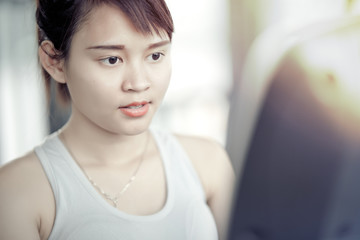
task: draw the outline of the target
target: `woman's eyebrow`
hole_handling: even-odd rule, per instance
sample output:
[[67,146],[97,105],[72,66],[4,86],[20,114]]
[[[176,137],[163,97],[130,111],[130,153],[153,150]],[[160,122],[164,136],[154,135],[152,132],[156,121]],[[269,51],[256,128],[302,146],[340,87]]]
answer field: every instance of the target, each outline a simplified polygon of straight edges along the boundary
[[160,47],[167,45],[171,43],[169,40],[165,40],[163,41],[162,41],[155,43],[149,45],[148,48],[148,49],[152,49]]
[[95,46],[87,47],[86,49],[92,50],[94,49],[109,50],[121,50],[125,49],[125,45],[97,45]]
[[[126,48],[125,45],[97,45],[95,46],[88,47],[85,49],[94,50],[92,49],[109,50],[124,50]],[[171,43],[169,40],[165,40],[163,41],[162,41],[150,44],[147,48],[148,50],[160,47],[167,45]]]

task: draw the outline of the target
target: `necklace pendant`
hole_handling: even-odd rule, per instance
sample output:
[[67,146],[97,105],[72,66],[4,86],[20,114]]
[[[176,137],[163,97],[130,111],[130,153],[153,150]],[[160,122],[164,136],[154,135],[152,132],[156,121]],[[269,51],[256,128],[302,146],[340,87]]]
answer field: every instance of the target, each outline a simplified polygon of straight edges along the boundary
[[117,208],[119,199],[120,198],[116,196],[114,197],[113,197],[108,194],[104,192],[102,192],[102,193],[106,199],[107,199],[112,202],[115,208]]
[[117,198],[112,199],[115,209],[116,208],[118,207],[118,200],[120,200],[116,197]]

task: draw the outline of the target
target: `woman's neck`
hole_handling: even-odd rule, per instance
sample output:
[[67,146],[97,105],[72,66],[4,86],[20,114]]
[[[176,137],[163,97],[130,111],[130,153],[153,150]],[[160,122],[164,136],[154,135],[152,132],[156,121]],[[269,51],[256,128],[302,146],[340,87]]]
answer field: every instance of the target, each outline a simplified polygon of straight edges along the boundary
[[83,166],[95,164],[110,165],[118,165],[125,164],[133,160],[136,160],[143,152],[149,136],[147,130],[135,135],[129,135],[118,133],[109,132],[91,123],[81,121],[74,116],[72,116],[66,125],[61,129],[60,138],[78,163]]

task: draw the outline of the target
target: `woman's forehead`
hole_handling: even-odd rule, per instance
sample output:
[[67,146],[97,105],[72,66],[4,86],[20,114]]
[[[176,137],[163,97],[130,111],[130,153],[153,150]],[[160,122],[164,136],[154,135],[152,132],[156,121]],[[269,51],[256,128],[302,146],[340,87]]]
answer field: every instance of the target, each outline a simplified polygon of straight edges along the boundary
[[164,40],[170,40],[164,29],[157,34],[155,30],[149,33],[143,33],[138,30],[124,12],[120,8],[104,4],[93,9],[88,17],[86,22],[82,25],[74,37],[81,41],[84,44],[119,44],[132,43],[133,41],[154,42]]

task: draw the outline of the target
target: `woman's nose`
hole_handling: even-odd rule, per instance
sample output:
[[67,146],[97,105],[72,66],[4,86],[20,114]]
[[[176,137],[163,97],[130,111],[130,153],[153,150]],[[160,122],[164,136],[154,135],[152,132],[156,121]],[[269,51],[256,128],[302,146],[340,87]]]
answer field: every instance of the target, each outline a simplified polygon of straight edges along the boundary
[[129,65],[123,80],[122,89],[127,92],[131,91],[136,92],[146,91],[151,85],[145,70],[141,65],[136,67],[133,63],[133,65]]

